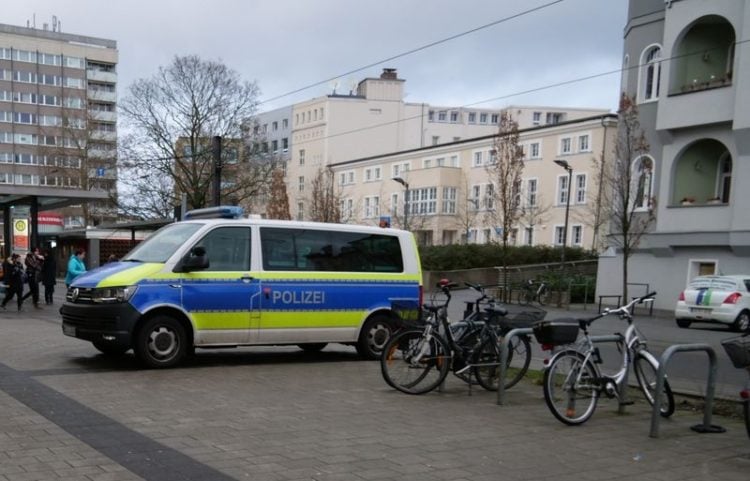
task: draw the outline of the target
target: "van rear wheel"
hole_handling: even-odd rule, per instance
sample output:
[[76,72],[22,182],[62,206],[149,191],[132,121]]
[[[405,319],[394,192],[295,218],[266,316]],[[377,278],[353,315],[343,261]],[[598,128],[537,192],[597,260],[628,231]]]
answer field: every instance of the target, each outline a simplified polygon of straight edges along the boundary
[[359,336],[358,342],[356,346],[357,351],[360,356],[366,359],[377,359],[391,336],[393,329],[393,325],[392,320],[387,316],[380,313],[369,318],[364,324]]
[[175,366],[183,360],[188,350],[188,338],[182,325],[175,318],[168,316],[157,316],[146,321],[136,334],[133,348],[137,358],[146,366],[152,368],[163,368]]

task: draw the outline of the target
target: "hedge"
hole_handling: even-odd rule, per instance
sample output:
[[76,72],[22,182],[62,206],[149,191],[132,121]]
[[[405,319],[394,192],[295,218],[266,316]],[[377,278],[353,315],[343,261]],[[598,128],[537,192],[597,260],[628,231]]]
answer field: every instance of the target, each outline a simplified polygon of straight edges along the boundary
[[[494,243],[488,244],[449,245],[441,246],[419,246],[420,254],[423,270],[432,271],[453,270],[503,266],[503,250],[501,245]],[[561,248],[548,246],[509,246],[507,252],[507,266],[560,262],[561,257]],[[566,250],[566,260],[569,261],[597,259],[597,255],[591,251],[569,246]]]

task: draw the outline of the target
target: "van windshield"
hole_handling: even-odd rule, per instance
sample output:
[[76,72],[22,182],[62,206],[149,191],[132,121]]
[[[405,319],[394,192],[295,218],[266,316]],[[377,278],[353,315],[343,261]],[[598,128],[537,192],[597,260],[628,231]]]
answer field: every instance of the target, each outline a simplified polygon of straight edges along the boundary
[[196,231],[202,227],[202,223],[189,222],[191,223],[177,223],[168,225],[160,229],[137,246],[121,259],[121,261],[128,262],[139,262],[162,263],[166,262]]

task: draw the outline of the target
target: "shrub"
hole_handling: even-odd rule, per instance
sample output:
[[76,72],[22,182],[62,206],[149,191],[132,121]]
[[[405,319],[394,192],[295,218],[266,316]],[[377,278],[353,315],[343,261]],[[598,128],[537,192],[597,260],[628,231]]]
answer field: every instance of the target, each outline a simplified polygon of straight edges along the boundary
[[[440,246],[419,246],[423,270],[440,271],[503,266],[503,249],[498,243],[485,244],[452,245]],[[560,262],[561,248],[548,246],[509,246],[507,266]],[[570,261],[596,259],[597,255],[593,252],[579,248],[569,247],[566,250],[566,260]]]

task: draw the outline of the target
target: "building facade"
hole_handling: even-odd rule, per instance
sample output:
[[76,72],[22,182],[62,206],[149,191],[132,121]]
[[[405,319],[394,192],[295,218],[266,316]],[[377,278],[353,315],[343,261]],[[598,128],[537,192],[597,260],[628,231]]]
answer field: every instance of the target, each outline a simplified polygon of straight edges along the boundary
[[[300,219],[309,218],[309,195],[312,182],[321,170],[335,164],[366,157],[448,144],[497,133],[499,117],[507,109],[522,129],[560,123],[607,113],[601,109],[564,109],[548,107],[508,107],[504,109],[487,109],[460,107],[435,106],[424,103],[410,103],[404,101],[405,80],[398,77],[396,70],[385,68],[380,77],[363,79],[354,90],[346,94],[334,93],[295,104],[291,108],[288,124],[292,129],[288,144],[289,155],[286,171],[292,217]],[[286,118],[277,118],[282,109],[258,115],[258,133],[267,135],[271,143],[261,148],[273,153],[273,121],[281,126]],[[283,145],[283,136],[276,145],[281,149]]]
[[[729,274],[750,272],[750,213],[742,200],[741,185],[750,179],[750,65],[750,52],[741,41],[750,27],[750,5],[744,0],[698,1],[631,0],[625,29],[622,90],[637,100],[641,125],[650,144],[650,154],[629,161],[641,173],[655,203],[647,208],[655,209],[656,219],[650,231],[641,241],[629,264],[629,283],[649,284],[649,289],[658,291],[655,307],[672,311],[680,292],[689,280],[700,274]],[[600,295],[622,292],[622,254],[613,248],[600,258],[597,290]]]
[[[99,190],[108,192],[116,199],[117,162],[117,70],[118,54],[116,41],[59,32],[55,22],[51,31],[47,26],[41,29],[0,24],[0,185],[42,186],[63,189]],[[116,211],[111,202],[102,201],[61,209],[58,213],[63,216],[66,227],[78,227],[116,220]]]
[[[493,162],[495,135],[485,136],[331,164],[344,222],[377,225],[381,222],[414,231],[419,243],[425,245],[442,245],[467,242],[474,243],[501,242],[503,233],[498,225],[494,183],[490,169]],[[521,190],[523,213],[517,227],[510,234],[511,243],[517,245],[563,245],[566,205],[570,195],[567,245],[590,249],[595,247],[602,234],[598,232],[594,221],[599,203],[598,171],[593,160],[602,156],[610,160],[616,127],[616,116],[609,114],[521,129],[519,142],[525,154]],[[567,171],[555,164],[554,160],[565,160],[572,171],[569,176]],[[289,187],[300,195],[304,193],[304,184]]]

